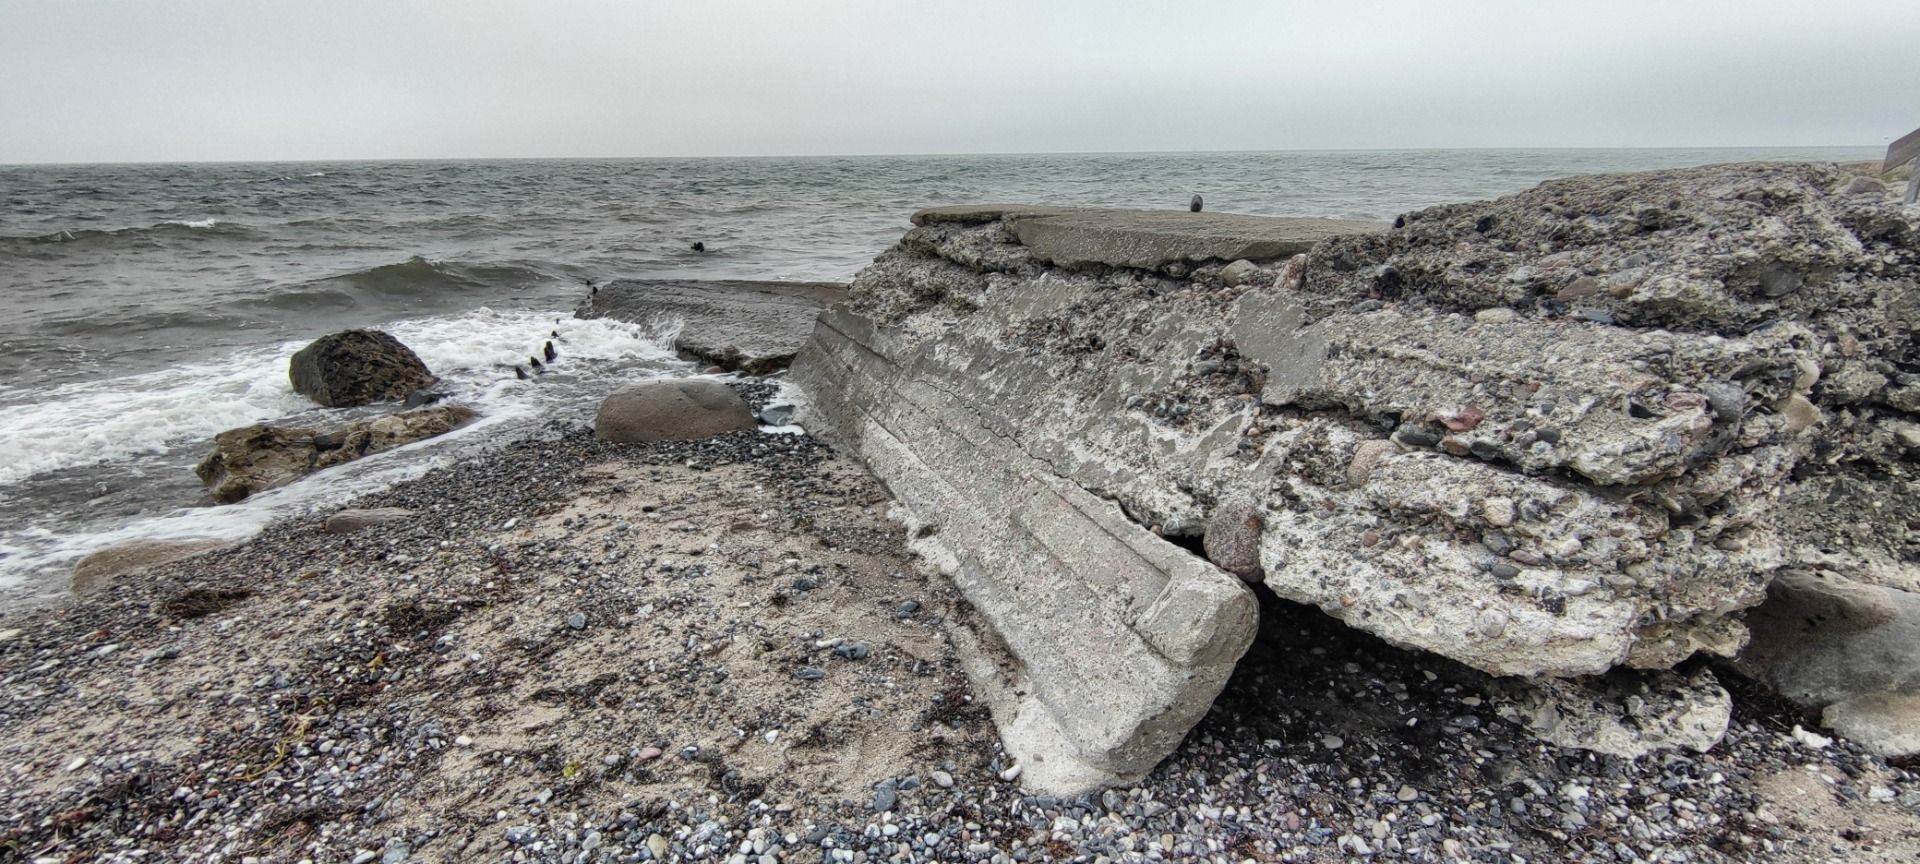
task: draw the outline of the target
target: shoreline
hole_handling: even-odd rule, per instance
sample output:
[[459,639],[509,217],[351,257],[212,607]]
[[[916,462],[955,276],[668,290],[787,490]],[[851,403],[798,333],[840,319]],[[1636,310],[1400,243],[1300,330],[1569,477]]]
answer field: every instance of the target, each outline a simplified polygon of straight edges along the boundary
[[[784,425],[789,412],[761,410],[790,395],[803,426],[626,446],[549,414],[361,498],[284,517],[247,540],[112,582],[54,608],[0,612],[0,860],[434,861],[1907,860],[1920,856],[1920,760],[1888,747],[1880,731],[1834,723],[1860,742],[1817,732],[1829,716],[1773,678],[1748,628],[1815,623],[1777,610],[1797,581],[1732,578],[1720,554],[1772,549],[1773,531],[1843,538],[1862,556],[1899,540],[1868,535],[1872,522],[1790,495],[1778,520],[1676,531],[1672,514],[1624,510],[1607,489],[1715,476],[1670,447],[1671,475],[1585,457],[1652,422],[1734,431],[1703,444],[1705,462],[1752,473],[1885,421],[1877,448],[1860,451],[1896,483],[1914,381],[1848,367],[1886,354],[1897,310],[1856,302],[1830,315],[1804,276],[1724,273],[1692,306],[1658,305],[1644,273],[1608,291],[1594,277],[1568,278],[1551,299],[1427,295],[1398,268],[1524,238],[1558,205],[1526,203],[1587,178],[1508,199],[1412,213],[1388,227],[1186,213],[935,207],[814,324],[807,304],[755,302],[782,324],[780,343],[742,347],[741,299],[677,282],[666,311],[648,306],[645,283],[611,283],[579,317],[695,317],[675,348],[757,372],[797,356],[782,346],[807,330],[792,376],[804,393],[782,393],[787,375],[727,379],[754,416]],[[1380,370],[1350,368],[1363,349],[1304,362],[1251,325],[1285,319],[1274,298],[1306,301],[1316,323],[1302,329],[1444,352],[1492,331],[1519,348],[1501,354],[1559,356],[1544,384],[1458,396],[1450,388],[1504,374],[1475,360],[1399,378],[1404,390],[1381,395]],[[1825,362],[1791,363],[1806,347],[1703,335],[1773,301],[1841,338]],[[1194,486],[1180,447],[1125,446],[1134,424],[1151,441],[1198,440],[1221,451],[1203,481],[1266,483],[1245,500]],[[1645,247],[1668,254],[1671,206],[1630,211],[1624,237],[1574,247],[1583,256]],[[1704,365],[1665,370],[1672,381],[1612,369],[1658,331]],[[1327,403],[1274,384],[1305,369],[1322,387],[1358,389],[1387,419],[1328,415]],[[1885,187],[1794,168],[1806,202],[1884,193]],[[1382,591],[1447,588],[1439,601],[1334,589],[1375,559]],[[1642,632],[1641,600],[1688,628]],[[1877,298],[1912,289],[1881,268],[1864,285]],[[1603,579],[1654,560],[1666,581]],[[1860,240],[1905,267],[1885,231]]]
[[[1261,637],[1213,709],[1173,755],[1140,784],[1068,801],[1026,794],[954,655],[954,637],[977,623],[949,581],[910,557],[874,481],[808,436],[749,432],[661,445],[602,445],[578,427],[548,429],[354,503],[414,508],[418,516],[351,534],[326,534],[317,516],[280,520],[251,540],[153,570],[55,608],[0,614],[0,647],[0,767],[12,779],[0,820],[0,857],[207,861],[706,860],[1338,860],[1384,853],[1414,860],[1549,860],[1572,847],[1606,858],[1617,841],[1645,857],[1800,860],[1904,861],[1920,849],[1920,778],[1840,741],[1813,748],[1793,731],[1794,717],[1742,700],[1728,739],[1710,753],[1622,759],[1557,748],[1498,716],[1489,678],[1436,657],[1407,653],[1263,593]],[[621,532],[653,516],[662,530]]]

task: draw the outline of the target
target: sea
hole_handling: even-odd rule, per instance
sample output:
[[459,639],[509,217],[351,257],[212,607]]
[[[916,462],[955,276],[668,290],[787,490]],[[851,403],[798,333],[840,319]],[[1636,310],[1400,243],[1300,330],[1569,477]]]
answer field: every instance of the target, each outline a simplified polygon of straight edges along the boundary
[[[839,157],[45,165],[0,166],[0,606],[60,597],[73,562],[89,552],[127,540],[199,537],[242,538],[278,517],[314,513],[561,420],[584,419],[609,389],[634,378],[695,371],[672,354],[673,322],[622,323],[571,318],[590,281],[630,278],[846,280],[899,237],[914,209],[958,202],[1018,202],[1178,209],[1200,193],[1208,211],[1386,220],[1424,206],[1512,194],[1554,177],[1752,160],[1866,161],[1880,155],[1872,148],[1473,150]],[[234,505],[212,506],[192,470],[219,431],[256,422],[334,423],[356,414],[318,408],[290,391],[287,358],[314,337],[349,327],[381,327],[399,337],[485,419],[454,434],[345,465]],[[548,375],[520,382],[512,371],[556,331],[561,358]]]

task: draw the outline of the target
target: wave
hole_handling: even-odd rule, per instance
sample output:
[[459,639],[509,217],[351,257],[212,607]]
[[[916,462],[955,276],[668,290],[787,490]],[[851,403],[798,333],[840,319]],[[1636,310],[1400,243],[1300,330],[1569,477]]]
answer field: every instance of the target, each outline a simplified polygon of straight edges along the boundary
[[129,248],[158,245],[167,240],[249,239],[258,237],[260,232],[245,224],[208,217],[200,219],[166,220],[151,225],[110,229],[67,229],[39,235],[0,235],[0,252],[25,253],[50,246],[79,247],[90,250],[117,247]]
[[392,295],[424,295],[481,288],[519,287],[538,283],[553,278],[536,266],[520,263],[470,263],[427,259],[417,256],[402,262],[378,266],[333,277],[312,284],[344,284],[359,290]]
[[[0,403],[6,403],[8,422],[0,427],[0,488],[51,471],[166,454],[182,448],[202,448],[218,432],[256,422],[289,417],[320,409],[292,391],[287,375],[288,360],[307,343],[303,340],[235,351],[214,359],[186,363],[147,373],[65,385],[37,392],[0,387]],[[528,407],[523,396],[492,404],[491,387],[512,379],[511,367],[539,349],[550,329],[562,330],[561,352],[572,361],[674,361],[670,334],[602,319],[557,322],[546,312],[500,312],[483,307],[463,314],[397,321],[380,326],[410,347],[460,397],[477,403],[484,413],[507,413]]]

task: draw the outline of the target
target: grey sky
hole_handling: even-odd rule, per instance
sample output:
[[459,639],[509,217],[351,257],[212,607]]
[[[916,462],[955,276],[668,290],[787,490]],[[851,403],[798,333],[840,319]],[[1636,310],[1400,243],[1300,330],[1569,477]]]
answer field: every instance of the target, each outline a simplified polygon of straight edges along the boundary
[[1880,145],[1920,124],[1920,3],[1915,0],[1512,0],[1314,0],[1143,2],[1072,0],[547,0],[325,0],[0,0],[0,162],[1089,151],[1518,146]]

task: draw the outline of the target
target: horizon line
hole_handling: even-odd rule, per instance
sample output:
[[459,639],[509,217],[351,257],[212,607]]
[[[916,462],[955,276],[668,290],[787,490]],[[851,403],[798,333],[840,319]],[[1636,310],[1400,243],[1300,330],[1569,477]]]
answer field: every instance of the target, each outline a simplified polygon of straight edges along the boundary
[[223,159],[0,162],[0,168],[164,165],[224,165],[325,164],[399,162],[648,161],[715,159],[740,160],[1004,157],[1059,156],[1118,156],[1217,155],[1293,153],[1401,153],[1546,151],[1799,150],[1878,149],[1885,144],[1768,144],[1764,145],[1660,145],[1608,146],[1574,145],[1539,146],[1395,147],[1145,150],[1094,151],[1090,150],[793,154],[623,155],[366,157],[279,159]]

